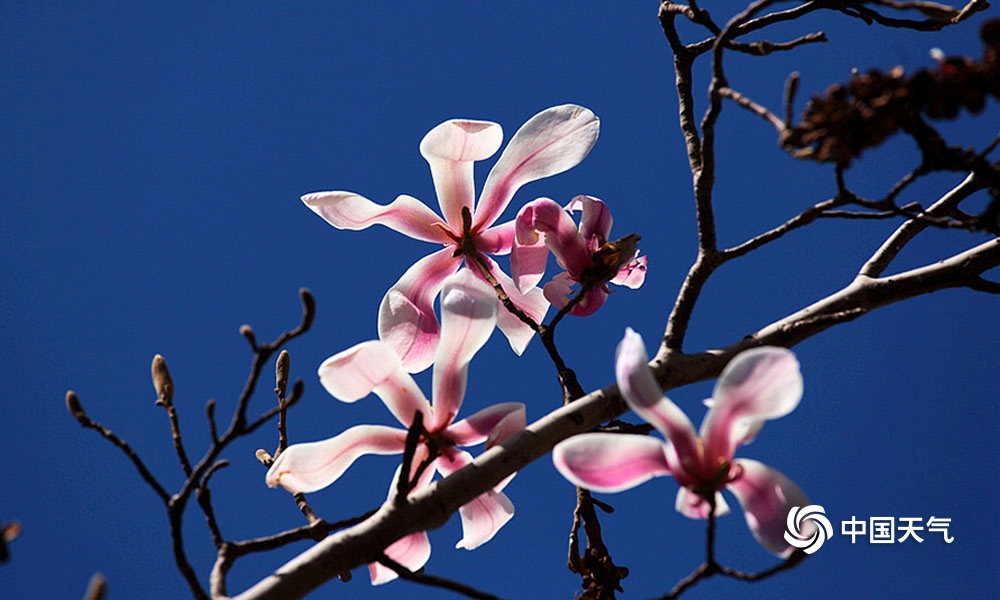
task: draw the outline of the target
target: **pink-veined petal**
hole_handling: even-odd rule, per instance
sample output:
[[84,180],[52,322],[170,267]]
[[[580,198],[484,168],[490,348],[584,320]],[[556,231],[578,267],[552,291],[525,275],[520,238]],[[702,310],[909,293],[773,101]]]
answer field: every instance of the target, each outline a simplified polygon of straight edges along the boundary
[[798,404],[802,396],[803,382],[798,363],[793,353],[785,348],[771,347],[761,347],[742,352],[730,361],[720,376],[713,393],[713,406],[706,416],[701,429],[707,456],[717,456],[729,461],[733,456],[736,446],[750,442],[759,430],[764,420],[779,418],[791,412]]
[[541,238],[537,236],[532,244],[523,244],[515,242],[511,250],[511,266],[512,278],[519,290],[529,290],[536,286],[543,276],[547,265],[549,249]]
[[638,256],[638,250],[635,258],[621,268],[616,276],[609,282],[618,285],[634,289],[641,287],[644,282],[647,270],[647,256]]
[[[709,503],[703,498],[687,488],[682,486],[678,491],[675,501],[675,509],[685,516],[695,519],[707,519],[709,512]],[[729,513],[730,509],[721,492],[715,492],[716,509],[715,514],[718,517]]]
[[584,195],[580,195],[572,199],[566,207],[567,211],[582,211],[579,232],[583,239],[589,241],[593,238],[599,239],[601,244],[608,241],[613,222],[611,214],[604,202],[596,198]]
[[559,310],[565,307],[574,293],[573,287],[576,282],[568,272],[564,271],[554,276],[543,288],[543,297]]
[[368,454],[397,454],[403,452],[407,431],[389,427],[373,425],[362,425],[353,427],[334,437],[323,441],[291,445],[282,452],[269,469],[266,476],[267,486],[274,487],[280,485],[292,493],[308,493],[322,489],[336,481],[358,457]]
[[442,288],[441,301],[442,322],[440,339],[435,358],[433,377],[433,397],[434,413],[432,421],[426,425],[431,432],[450,424],[457,414],[463,400],[466,386],[468,363],[489,338],[495,328],[498,303],[493,289],[466,268],[460,270],[445,281]]
[[[528,290],[519,290],[514,284],[510,277],[506,275],[494,261],[488,257],[484,257],[491,270],[492,275],[496,278],[511,301],[537,323],[541,323],[549,307],[549,303],[538,288],[532,288]],[[512,349],[518,355],[522,354],[534,335],[534,330],[505,308],[500,305],[497,315],[497,327],[505,334]]]
[[607,288],[602,285],[588,291],[584,296],[570,311],[570,315],[583,317],[594,313],[604,304],[608,296]]
[[[550,199],[540,198],[526,204],[518,213],[516,220],[515,242],[534,243],[538,232],[542,234],[545,244],[557,259],[559,265],[573,275],[578,275],[591,264],[591,258],[583,238],[580,236],[577,225],[565,209]],[[534,236],[531,232],[537,232]]]
[[474,227],[487,227],[496,221],[505,209],[516,191],[524,184],[563,172],[580,163],[594,145],[599,134],[599,119],[589,110],[579,106],[568,104],[547,109],[530,118],[515,134],[489,174],[475,212]]
[[[786,521],[790,509],[795,506],[805,506],[809,504],[809,500],[799,487],[781,473],[757,461],[745,459],[737,459],[734,463],[735,468],[742,470],[742,474],[729,483],[728,487],[736,496],[744,510],[747,523],[757,541],[772,553],[782,557],[786,557],[795,549],[785,541]],[[810,521],[806,521],[806,525],[816,526]],[[804,535],[809,536],[812,532],[806,531]]]
[[426,417],[430,416],[430,406],[425,397],[410,375],[404,371],[396,352],[385,342],[377,340],[362,343],[329,358],[321,364],[319,371],[320,381],[330,394],[345,402],[353,402],[375,392],[397,419],[407,427],[412,424],[414,414],[419,411]]
[[422,202],[410,196],[402,195],[385,207],[357,194],[341,191],[312,193],[302,196],[302,200],[310,209],[336,228],[350,230],[360,230],[376,224],[380,224],[419,240],[444,243],[449,239],[439,225],[443,225],[443,220]]
[[[491,490],[480,495],[459,508],[463,531],[463,538],[456,544],[456,548],[474,549],[492,539],[502,526],[512,518],[514,513],[514,506],[506,495],[498,491]],[[451,449],[438,459],[437,466],[443,475],[447,476],[468,464],[473,460],[467,452]]]
[[433,302],[446,277],[455,272],[461,264],[461,258],[452,256],[452,248],[445,248],[423,258],[409,268],[397,282],[388,290],[379,307],[378,328],[380,339],[391,345],[400,357],[405,370],[412,372],[422,371],[432,364],[438,342],[439,324],[433,309]]
[[664,434],[672,443],[683,470],[690,471],[697,468],[700,461],[699,443],[692,424],[686,415],[674,403],[664,396],[648,364],[648,358],[642,337],[631,328],[627,328],[624,336],[617,349],[616,358],[616,378],[618,386],[630,408]]
[[640,435],[600,433],[587,433],[572,437],[556,445],[553,450],[553,462],[558,471],[568,480],[578,486],[600,492],[618,492],[637,486],[653,477],[670,474],[670,470],[665,453],[666,447],[660,440]]
[[[419,532],[402,537],[385,549],[384,554],[393,560],[411,571],[416,571],[423,567],[429,559],[431,552],[431,545],[426,532]],[[395,571],[379,563],[375,562],[368,565],[372,585],[380,585],[390,582],[398,577]]]
[[503,134],[501,126],[492,122],[456,119],[447,121],[437,126],[425,135],[420,145],[420,151],[429,164],[442,213],[454,232],[461,231],[463,207],[472,211],[475,194],[473,172],[474,161],[482,160],[493,155],[502,144]]
[[[501,444],[505,441],[526,428],[526,412],[522,403],[519,408],[510,412],[491,430],[485,442],[485,449],[488,450],[496,445]],[[517,405],[521,403],[504,403]]]
[[[525,427],[526,423],[526,413],[524,403],[508,402],[493,405],[449,426],[446,431],[448,437],[456,446],[467,446],[479,444],[493,437],[494,444],[499,442]],[[504,428],[502,431],[494,431],[502,424]]]
[[515,221],[512,220],[505,223],[493,226],[479,233],[474,236],[474,242],[476,246],[482,253],[494,255],[505,255],[511,252],[514,241],[515,229]]

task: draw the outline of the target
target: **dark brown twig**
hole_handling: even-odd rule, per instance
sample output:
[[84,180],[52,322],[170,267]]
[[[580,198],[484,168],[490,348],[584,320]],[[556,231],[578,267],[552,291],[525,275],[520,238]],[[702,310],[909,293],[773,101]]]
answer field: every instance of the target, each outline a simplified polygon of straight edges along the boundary
[[412,571],[382,553],[376,561],[395,572],[401,579],[433,587],[449,590],[465,596],[479,600],[501,600],[497,597],[462,583],[440,577]]

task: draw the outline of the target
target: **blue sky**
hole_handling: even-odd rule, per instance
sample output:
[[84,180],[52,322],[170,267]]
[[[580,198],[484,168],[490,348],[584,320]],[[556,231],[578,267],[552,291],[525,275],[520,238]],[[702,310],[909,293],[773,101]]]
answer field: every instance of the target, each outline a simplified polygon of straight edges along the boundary
[[[298,323],[298,287],[310,287],[319,305],[314,330],[290,345],[293,375],[306,381],[306,395],[289,419],[292,442],[326,438],[358,423],[393,423],[374,396],[351,406],[337,402],[319,387],[315,369],[328,356],[376,335],[376,309],[384,291],[430,247],[380,227],[358,233],[333,230],[300,203],[301,193],[349,189],[383,204],[406,192],[434,205],[432,178],[417,149],[424,132],[450,117],[500,122],[508,138],[528,117],[547,107],[573,101],[602,118],[601,139],[580,167],[521,189],[504,218],[540,195],[564,202],[582,192],[605,199],[615,216],[615,235],[640,232],[650,271],[643,289],[616,293],[594,316],[564,321],[556,340],[587,390],[613,382],[613,348],[628,325],[654,343],[696,250],[690,177],[677,121],[671,57],[656,18],[657,3],[301,3],[225,2],[196,7],[100,2],[80,4],[0,3],[0,338],[0,385],[6,416],[0,426],[0,521],[19,520],[25,529],[0,572],[0,596],[81,598],[91,573],[104,572],[113,598],[184,598],[188,591],[171,560],[164,510],[122,455],[65,413],[64,393],[74,389],[91,415],[131,442],[171,491],[182,482],[165,416],[155,405],[148,367],[155,353],[167,357],[189,451],[199,456],[207,441],[203,404],[213,397],[227,416],[249,369],[250,353],[237,328],[249,322],[263,341]],[[684,597],[991,597],[1000,593],[999,412],[996,373],[1000,356],[996,297],[953,289],[888,307],[796,346],[805,380],[803,403],[737,454],[773,465],[794,480],[834,521],[882,516],[951,518],[952,545],[929,533],[922,544],[853,544],[839,533],[805,563],[766,582],[750,584],[715,579],[701,583]],[[685,349],[693,352],[725,345],[842,287],[894,226],[893,222],[823,221],[718,271],[695,311]],[[456,518],[430,536],[435,549],[427,569],[507,598],[572,596],[579,582],[564,566],[574,492],[545,458],[522,472],[507,489],[518,513],[492,542],[472,552],[452,549],[461,534]],[[980,57],[976,28],[984,17],[940,34],[916,34],[869,27],[838,14],[824,13],[772,30],[776,41],[823,28],[832,42],[765,58],[729,57],[730,85],[780,112],[782,82],[793,69],[803,73],[799,103],[858,69],[929,66],[929,48]],[[833,168],[793,160],[778,149],[773,129],[729,104],[721,118],[716,203],[721,244],[733,245],[834,194]],[[600,496],[617,510],[601,521],[614,558],[631,569],[622,599],[664,594],[702,561],[704,525],[673,512],[674,481],[659,478],[624,494]],[[253,451],[276,444],[273,426],[228,450],[233,466],[216,474],[213,494],[224,534],[232,540],[260,536],[303,524],[287,492],[268,489]],[[518,359],[496,333],[472,364],[465,412],[503,401],[526,402],[530,422],[560,404],[558,382],[537,341]],[[372,456],[311,501],[329,521],[359,514],[383,501],[395,459]],[[916,162],[911,142],[895,140],[857,162],[846,178],[857,192],[877,197]],[[739,511],[719,521],[718,559],[749,572],[776,562],[752,538]],[[985,235],[933,230],[905,249],[893,272],[932,262],[986,240]],[[330,582],[320,593],[346,598],[440,597],[446,593],[399,583],[373,589],[360,569],[351,583]],[[981,148],[996,134],[996,104],[983,115],[941,126],[956,143]],[[230,576],[230,591],[243,590],[306,546],[240,561]],[[206,581],[215,554],[200,514],[190,510],[185,531],[192,563]],[[711,381],[669,393],[699,423]],[[927,204],[960,179],[934,176],[905,198]],[[260,392],[250,412],[270,408],[273,396]],[[492,160],[477,165],[480,186]]]

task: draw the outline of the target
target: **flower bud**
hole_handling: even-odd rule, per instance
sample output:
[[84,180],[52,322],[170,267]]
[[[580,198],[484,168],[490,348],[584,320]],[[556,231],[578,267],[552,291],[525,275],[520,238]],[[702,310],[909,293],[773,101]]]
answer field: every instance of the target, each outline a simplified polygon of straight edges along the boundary
[[165,360],[160,354],[154,356],[151,368],[152,381],[158,397],[155,403],[159,406],[168,406],[172,403],[173,395],[173,384]]
[[85,426],[89,422],[89,418],[83,408],[77,395],[71,390],[66,392],[66,404],[69,411],[76,420]]

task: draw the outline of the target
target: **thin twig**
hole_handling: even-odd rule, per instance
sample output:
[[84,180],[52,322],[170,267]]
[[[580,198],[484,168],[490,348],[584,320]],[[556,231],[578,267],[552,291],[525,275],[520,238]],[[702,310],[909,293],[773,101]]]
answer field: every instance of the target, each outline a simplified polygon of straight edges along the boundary
[[401,579],[433,587],[449,590],[465,596],[479,600],[501,600],[497,596],[481,591],[468,585],[441,577],[414,572],[390,558],[383,553],[376,561],[395,572]]
[[785,122],[766,108],[758,104],[741,93],[731,88],[726,87],[720,89],[719,92],[722,96],[728,98],[760,117],[771,125],[780,134],[785,131]]
[[143,479],[153,490],[165,504],[169,503],[170,495],[149,470],[138,455],[130,445],[110,430],[90,418],[84,410],[78,396],[72,391],[68,391],[66,395],[66,404],[71,414],[83,427],[95,430],[103,437],[124,452],[131,461]]

